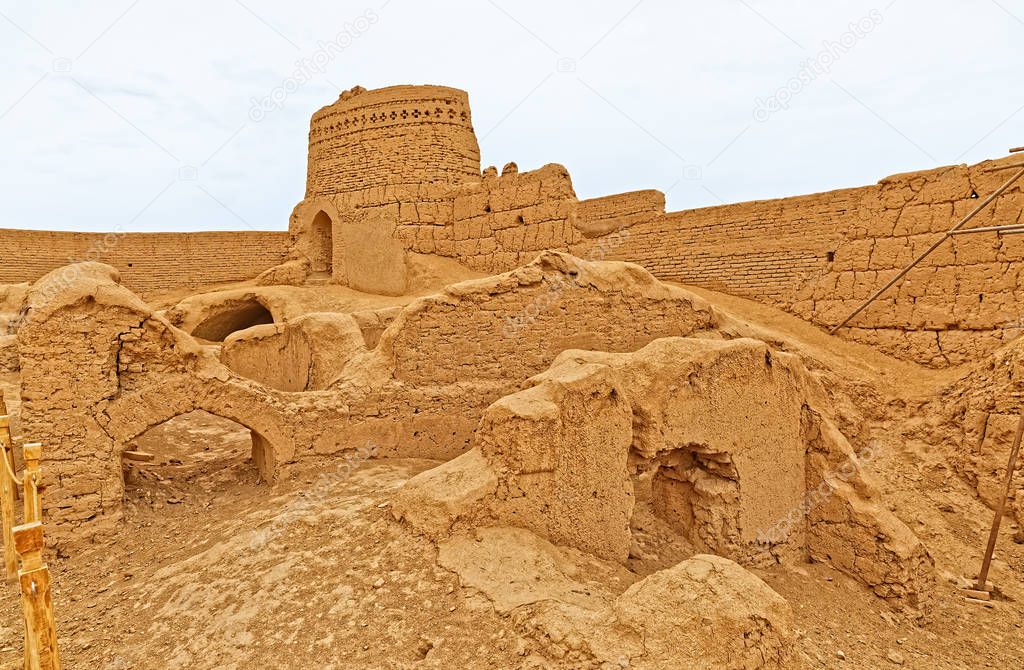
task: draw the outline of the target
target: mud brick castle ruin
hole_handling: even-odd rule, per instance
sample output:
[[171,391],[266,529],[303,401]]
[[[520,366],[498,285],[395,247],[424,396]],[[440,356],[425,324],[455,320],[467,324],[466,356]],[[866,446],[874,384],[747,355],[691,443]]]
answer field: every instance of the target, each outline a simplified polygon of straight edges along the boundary
[[[665,213],[663,193],[648,190],[579,201],[567,170],[555,164],[519,174],[515,165],[481,171],[466,92],[436,86],[397,86],[373,91],[351,90],[313,116],[310,129],[306,195],[293,212],[287,233],[126,234],[109,250],[101,235],[4,230],[0,283],[32,282],[71,259],[96,259],[118,268],[125,286],[137,292],[247,279],[293,258],[302,264],[290,270],[295,281],[302,271],[362,290],[399,294],[406,288],[411,253],[450,258],[486,274],[508,271],[533,260],[541,250],[553,249],[592,258],[595,247],[604,259],[638,263],[659,279],[715,289],[780,307],[821,326],[833,325],[975,203],[973,199],[996,188],[1004,175],[985,171],[989,164],[947,167],[886,177],[874,185],[798,197]],[[1021,257],[1024,238],[1009,236],[996,239],[962,236],[933,257],[906,285],[873,306],[842,334],[902,358],[937,367],[962,362],[996,348],[1013,330],[1006,327],[1020,319],[1014,296],[1019,289],[1010,264]],[[978,219],[976,225],[1018,221],[1024,196],[1015,188]]]
[[[734,667],[793,667],[789,607],[765,585],[751,586],[744,569],[811,561],[833,566],[896,608],[927,612],[937,587],[934,559],[921,539],[894,513],[862,466],[873,454],[866,423],[888,401],[767,327],[737,317],[708,297],[723,294],[776,308],[827,331],[1003,181],[1002,160],[894,175],[867,187],[669,213],[662,193],[651,189],[580,201],[566,169],[556,163],[520,173],[515,163],[482,169],[467,93],[441,86],[395,86],[376,90],[351,89],[311,117],[305,198],[293,209],[287,231],[118,235],[0,230],[0,297],[10,325],[0,347],[0,365],[20,374],[20,430],[46,445],[44,516],[66,542],[115,533],[123,511],[122,455],[145,431],[197,409],[230,419],[251,430],[253,463],[267,483],[286,479],[295,463],[341,455],[372,440],[380,457],[428,458],[441,462],[404,483],[389,502],[393,520],[442,545],[479,529],[513,528],[611,563],[625,564],[636,552],[640,518],[655,520],[703,556],[639,580],[607,608],[618,632],[593,628],[587,652],[598,656],[599,638],[630,649],[621,625],[648,636],[650,655],[670,665],[692,652],[666,643],[655,612],[684,610],[670,584],[724,582],[766,591],[756,618],[737,615],[732,627],[761,626],[745,649],[722,648],[722,658],[755,653],[760,663]],[[879,353],[934,370],[987,359],[1019,334],[1024,236],[965,235],[952,240],[836,335]],[[968,384],[951,401],[934,406],[951,436],[985,445],[988,418],[1005,411],[1000,368],[991,366],[985,393]],[[979,217],[976,226],[1023,223],[1024,194],[1017,185]],[[983,489],[991,479],[969,453],[953,459]],[[730,643],[695,641],[709,650]],[[344,290],[346,308],[330,302]]]

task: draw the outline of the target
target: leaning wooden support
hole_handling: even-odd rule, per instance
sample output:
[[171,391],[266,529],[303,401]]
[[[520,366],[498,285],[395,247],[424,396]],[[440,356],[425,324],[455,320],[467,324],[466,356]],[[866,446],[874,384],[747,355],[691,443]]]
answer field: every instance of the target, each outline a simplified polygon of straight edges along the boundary
[[844,326],[900,280],[916,266],[977,215],[982,211],[993,201],[1024,175],[1024,169],[1021,169],[998,189],[990,195],[927,249],[917,257],[888,282],[874,293],[857,308],[846,317],[842,322],[830,329],[829,333],[833,334]]
[[1010,452],[1005,479],[1004,491],[996,506],[992,525],[980,572],[977,579],[976,586],[977,591],[987,591],[988,576],[1006,503],[1012,488],[1013,475],[1024,432],[1024,411],[1021,412],[1013,443]]
[[1024,167],[1024,163],[1014,163],[1012,164],[1005,164],[993,166],[985,169],[985,172],[991,172],[1004,170]]
[[15,545],[22,564],[19,575],[26,630],[25,670],[60,670],[60,664],[52,600],[50,574],[42,555],[44,544],[42,522],[36,521],[15,527],[14,531]]
[[0,418],[0,470],[0,514],[2,514],[2,539],[4,546],[4,562],[7,581],[13,581],[17,579],[17,556],[14,545],[12,530],[15,524],[15,502],[17,481],[14,475],[13,449],[9,425],[9,418],[6,414],[6,408],[0,399],[0,410],[4,411]]
[[998,234],[1006,234],[1024,231],[1024,224],[1006,224],[1004,225],[990,226],[966,229],[962,229],[951,233],[956,236],[967,234],[985,233],[994,232]]

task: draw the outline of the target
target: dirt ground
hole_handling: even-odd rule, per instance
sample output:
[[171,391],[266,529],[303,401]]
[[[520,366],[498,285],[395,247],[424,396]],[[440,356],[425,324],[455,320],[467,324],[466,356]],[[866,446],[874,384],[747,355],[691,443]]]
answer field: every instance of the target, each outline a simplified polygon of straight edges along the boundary
[[[487,668],[583,668],[587,659],[542,655],[523,616],[499,613],[485,595],[460,585],[456,575],[437,564],[438,548],[391,518],[390,496],[405,480],[437,463],[421,460],[304,461],[276,486],[260,483],[250,456],[249,434],[234,423],[197,412],[171,421],[139,438],[139,448],[155,455],[154,462],[125,464],[126,518],[115,539],[51,559],[59,638],[66,668],[322,668],[326,669]],[[1013,542],[1017,527],[1008,516],[1004,522],[992,578],[999,592],[990,605],[967,603],[957,590],[965,575],[976,572],[992,515],[949,464],[950,445],[922,441],[922,402],[963,371],[930,371],[830,337],[793,317],[747,301],[701,292],[777,346],[799,353],[836,379],[836,400],[871,416],[858,439],[878,442],[880,455],[866,467],[877,478],[891,509],[923,540],[935,559],[939,580],[933,614],[923,622],[892,611],[864,587],[826,566],[810,564],[753,571],[790,602],[797,618],[800,650],[808,668],[1019,668],[1024,662],[1024,545]],[[662,543],[654,520],[636,519],[634,532],[643,551],[628,565],[637,579],[687,556],[688,547]],[[21,668],[20,603],[13,585],[0,592],[0,668]],[[0,378],[7,400],[16,398],[17,378]],[[624,590],[629,582],[600,588]]]

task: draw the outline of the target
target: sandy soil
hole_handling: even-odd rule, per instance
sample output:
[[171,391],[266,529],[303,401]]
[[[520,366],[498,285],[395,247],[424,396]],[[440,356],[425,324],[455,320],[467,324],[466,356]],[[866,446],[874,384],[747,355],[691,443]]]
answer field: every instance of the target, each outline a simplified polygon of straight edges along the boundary
[[[71,558],[54,558],[55,602],[65,667],[72,668],[480,668],[584,668],[578,661],[542,659],[521,615],[500,613],[481,592],[461,587],[455,574],[437,565],[437,548],[390,518],[390,494],[412,475],[436,464],[429,461],[369,460],[345,468],[337,459],[299,464],[288,479],[274,486],[258,483],[246,432],[230,422],[197,412],[165,424],[140,438],[139,447],[156,455],[154,462],[126,465],[126,519],[115,543],[89,546]],[[876,477],[892,510],[923,539],[936,561],[940,578],[934,615],[923,623],[895,613],[859,584],[820,564],[755,571],[792,604],[801,633],[799,643],[807,668],[1017,668],[1024,662],[1024,545],[1014,543],[1015,524],[1005,521],[993,574],[1000,593],[988,607],[966,602],[957,590],[963,575],[975,572],[992,515],[948,465],[949,444],[929,444],[913,437],[931,417],[920,414],[921,402],[964,371],[934,371],[895,361],[865,347],[836,340],[799,320],[755,303],[700,291],[735,318],[738,328],[753,328],[778,346],[801,353],[834,382],[838,401],[866,417],[857,441],[874,440],[884,448],[868,468]],[[654,519],[635,521],[642,556],[628,565],[637,578],[686,557],[692,548],[665,542]],[[20,601],[12,586],[0,592],[0,668],[21,667]],[[0,378],[13,412],[17,378]],[[629,585],[625,580],[600,587],[613,593]]]

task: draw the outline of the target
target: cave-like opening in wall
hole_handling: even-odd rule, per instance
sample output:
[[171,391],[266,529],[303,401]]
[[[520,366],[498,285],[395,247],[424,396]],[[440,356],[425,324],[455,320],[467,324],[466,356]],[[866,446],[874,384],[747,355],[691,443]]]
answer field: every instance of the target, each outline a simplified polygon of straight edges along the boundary
[[205,505],[217,497],[239,495],[252,491],[268,478],[273,459],[271,445],[261,434],[237,422],[202,410],[195,410],[175,417],[149,428],[126,444],[120,455],[126,502],[135,507],[174,505]]
[[198,324],[192,331],[192,336],[213,342],[221,342],[232,333],[258,325],[271,324],[275,321],[273,316],[269,309],[258,300],[254,298],[237,301],[232,301],[220,306]]
[[312,244],[310,264],[310,269],[312,273],[320,275],[331,275],[333,271],[333,222],[327,213],[321,210],[314,217],[310,227]]

